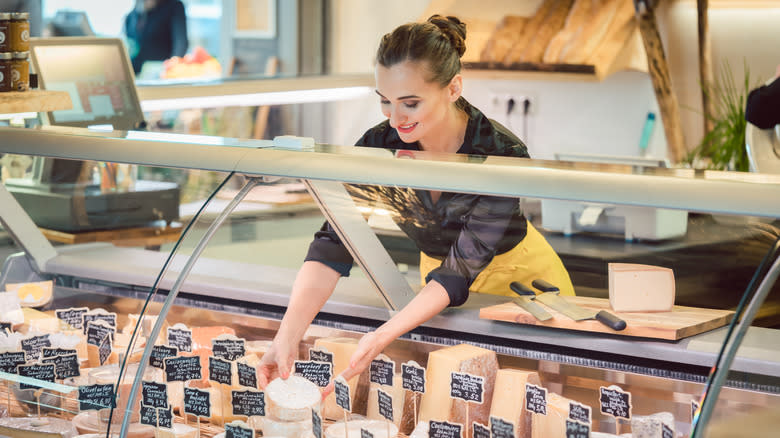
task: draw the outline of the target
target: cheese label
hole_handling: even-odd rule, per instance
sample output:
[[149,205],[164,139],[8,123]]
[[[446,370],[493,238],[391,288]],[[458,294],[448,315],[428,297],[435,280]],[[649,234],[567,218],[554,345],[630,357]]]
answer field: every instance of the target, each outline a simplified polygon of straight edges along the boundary
[[163,369],[164,367],[164,360],[169,357],[176,357],[178,353],[178,348],[164,345],[154,345],[152,349],[149,360],[149,365],[156,368]]
[[361,438],[374,438],[374,435],[368,430],[364,428],[361,428],[360,431]]
[[14,351],[10,352],[6,352],[0,353],[0,370],[7,373],[14,374],[17,372],[17,367],[18,365],[26,363],[26,353],[23,351]]
[[256,368],[250,365],[241,362],[237,362],[237,369],[238,381],[239,385],[252,388],[257,388],[257,372]]
[[243,339],[212,339],[212,347],[213,355],[222,359],[229,361],[234,361],[246,355],[245,340]]
[[98,410],[112,407],[116,407],[114,393],[114,386],[111,384],[97,384],[93,385],[78,386],[79,411]]
[[153,407],[148,406],[141,404],[140,411],[140,423],[146,425],[157,427],[158,423],[157,413],[157,409]]
[[431,420],[429,423],[429,432],[428,434],[429,438],[462,438],[462,433],[463,425],[456,423],[452,423],[444,421],[437,421]]
[[166,358],[164,361],[165,366],[164,366],[167,382],[178,381],[197,380],[201,380],[202,378],[200,359],[197,355],[190,357],[176,357]]
[[85,307],[81,307],[79,308],[75,308],[59,309],[55,310],[55,316],[59,319],[72,327],[76,329],[83,329],[83,315],[87,313],[89,309]]
[[422,394],[425,393],[426,381],[426,375],[425,377],[426,370],[413,361],[410,361],[402,364],[402,373],[403,389]]
[[181,352],[192,352],[192,331],[185,324],[178,323],[171,327],[167,327],[167,344],[177,348]]
[[514,423],[510,422],[498,417],[491,416],[489,417],[490,425],[490,431],[492,438],[515,438],[515,427]]
[[8,322],[4,322],[0,321],[0,333],[12,333],[13,331],[12,327],[12,323]]
[[312,432],[315,438],[322,438],[322,421],[320,415],[313,409],[311,410],[312,416]]
[[309,360],[311,361],[324,362],[328,363],[333,364],[334,362],[333,354],[323,347],[317,348],[309,348]]
[[88,312],[82,314],[82,326],[83,334],[86,335],[88,326],[90,322],[103,321],[109,326],[116,328],[117,324],[116,322],[117,318],[116,313],[112,312],[109,313],[102,309],[95,309],[95,310]]
[[157,408],[157,419],[159,427],[167,428],[171,429],[173,424],[173,420],[172,407],[167,407],[165,408]]
[[231,363],[225,360],[210,355],[209,360],[209,373],[208,378],[213,382],[229,385],[232,383],[232,370]]
[[483,404],[484,388],[484,377],[473,375],[466,373],[450,372],[450,396],[468,402],[473,402],[479,404]]
[[696,415],[700,408],[700,405],[698,401],[692,399],[691,402],[691,422],[693,423],[696,417]]
[[547,415],[547,389],[530,383],[526,383],[526,393],[525,397],[526,405],[526,410],[536,414]]
[[56,379],[60,380],[72,377],[76,377],[80,376],[80,369],[78,357],[74,350],[75,353],[48,357],[42,360],[43,363],[53,363],[55,367],[55,371]]
[[44,359],[53,357],[73,354],[77,354],[77,349],[67,349],[48,347],[42,347],[42,356]]
[[141,402],[148,407],[159,408],[163,408],[167,407],[169,403],[168,399],[167,386],[165,383],[160,383],[149,381],[142,381],[142,398]]
[[[100,366],[105,364],[109,358],[112,351],[112,338],[110,335],[106,335],[102,340],[98,346],[98,357]],[[89,324],[92,325],[92,323]]]
[[233,415],[256,416],[265,416],[265,396],[264,392],[260,391],[242,390],[244,391],[233,390],[231,393],[231,402],[233,413]]
[[377,395],[378,411],[381,416],[391,422],[394,422],[393,401],[392,395],[386,392],[381,389],[377,388]]
[[602,414],[609,415],[618,418],[623,418],[630,421],[632,408],[631,401],[631,393],[622,391],[619,387],[613,385],[609,388],[605,387],[600,387],[600,395],[599,399],[600,403],[600,409]]
[[567,419],[566,422],[566,438],[590,438],[590,428],[588,424],[585,424],[575,420]]
[[350,388],[347,382],[343,377],[339,375],[334,381],[335,388],[335,392],[336,404],[345,410],[351,413],[351,401]]
[[491,430],[487,427],[475,421],[472,424],[473,438],[491,438]]
[[575,421],[579,421],[586,424],[591,424],[592,422],[591,411],[590,407],[580,403],[571,401],[569,403],[569,414],[568,418]]
[[330,382],[332,375],[332,363],[312,361],[294,361],[294,374],[303,377],[317,385],[319,387],[326,387]]
[[[17,374],[21,376],[48,382],[55,382],[55,364],[39,364],[24,365],[17,365]],[[28,389],[37,389],[41,386],[25,383],[20,383],[19,387],[23,390]]]
[[87,345],[100,346],[105,337],[110,337],[113,339],[115,332],[115,327],[109,325],[103,321],[88,321],[86,331]]
[[210,407],[210,393],[207,391],[194,388],[184,387],[184,409],[185,413],[199,417],[207,418],[211,416]]
[[380,385],[393,386],[393,380],[395,373],[395,362],[386,356],[381,354],[379,357],[371,362],[369,373],[370,382],[376,383]]
[[51,347],[51,344],[49,334],[46,334],[38,336],[34,336],[21,340],[21,348],[26,354],[27,360],[37,360],[40,358],[43,347]]
[[666,424],[662,424],[661,438],[675,438],[675,434],[673,430]]
[[230,423],[224,425],[225,431],[225,438],[254,438],[255,434],[254,430],[245,423],[241,421],[234,421]]

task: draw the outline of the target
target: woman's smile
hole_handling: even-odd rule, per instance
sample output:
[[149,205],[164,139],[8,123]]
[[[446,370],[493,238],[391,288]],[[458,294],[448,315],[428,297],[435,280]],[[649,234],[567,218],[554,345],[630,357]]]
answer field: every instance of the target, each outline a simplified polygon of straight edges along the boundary
[[418,123],[413,123],[401,125],[399,125],[396,129],[400,132],[398,133],[406,134],[410,133],[414,130]]

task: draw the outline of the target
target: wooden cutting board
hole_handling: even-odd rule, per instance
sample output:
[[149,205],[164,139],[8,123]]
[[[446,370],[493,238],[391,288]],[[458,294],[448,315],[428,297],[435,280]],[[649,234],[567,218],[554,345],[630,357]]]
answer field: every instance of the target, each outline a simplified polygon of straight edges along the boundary
[[677,340],[711,330],[728,324],[735,312],[731,311],[680,306],[675,306],[671,312],[628,312],[620,313],[612,312],[608,299],[588,297],[565,297],[573,304],[596,310],[607,310],[626,320],[627,328],[621,331],[615,331],[595,320],[575,321],[554,310],[542,305],[554,318],[543,322],[538,320],[529,313],[512,302],[487,307],[480,309],[480,318],[524,324],[593,332],[607,333],[624,336],[632,336],[671,340]]

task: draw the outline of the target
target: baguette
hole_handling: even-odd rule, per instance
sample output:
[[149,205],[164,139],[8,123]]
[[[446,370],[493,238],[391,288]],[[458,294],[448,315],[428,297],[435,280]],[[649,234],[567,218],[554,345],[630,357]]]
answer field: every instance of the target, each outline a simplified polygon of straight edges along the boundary
[[[587,64],[594,65],[598,74],[604,73],[609,70],[636,30],[638,25],[632,14],[628,20],[624,21],[620,27],[609,33],[587,61]],[[623,20],[615,20],[615,22]]]
[[515,42],[522,35],[523,29],[528,20],[527,17],[508,15],[503,17],[486,43],[480,55],[481,62],[501,62],[512,47]]
[[523,28],[523,31],[519,38],[515,41],[512,47],[504,58],[503,63],[507,65],[518,62],[523,51],[534,37],[541,27],[543,23],[557,1],[558,0],[544,0],[535,13],[527,22]]
[[631,0],[598,0],[594,7],[593,12],[577,37],[564,47],[561,54],[561,58],[562,62],[572,64],[582,64],[590,57],[595,49],[601,42],[615,16],[618,7],[621,2],[631,3]]
[[578,35],[581,29],[587,21],[592,11],[594,0],[575,0],[567,17],[563,29],[554,36],[548,45],[543,56],[543,63],[559,63],[562,50],[566,44]]
[[568,13],[572,6],[573,0],[558,0],[553,9],[545,19],[541,27],[532,40],[525,48],[520,56],[520,62],[527,62],[540,63],[547,47],[551,40],[564,26]]

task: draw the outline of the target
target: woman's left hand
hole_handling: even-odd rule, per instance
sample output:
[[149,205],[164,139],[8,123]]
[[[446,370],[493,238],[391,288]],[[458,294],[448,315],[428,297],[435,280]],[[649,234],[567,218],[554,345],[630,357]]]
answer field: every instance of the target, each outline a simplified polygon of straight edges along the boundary
[[[348,381],[353,377],[362,373],[370,364],[372,360],[382,352],[389,342],[384,341],[378,333],[375,331],[364,334],[358,344],[357,349],[350,359],[349,367],[340,373],[343,378]],[[334,389],[333,379],[324,389],[322,393],[323,399],[329,395]]]

